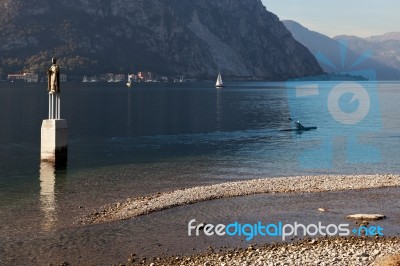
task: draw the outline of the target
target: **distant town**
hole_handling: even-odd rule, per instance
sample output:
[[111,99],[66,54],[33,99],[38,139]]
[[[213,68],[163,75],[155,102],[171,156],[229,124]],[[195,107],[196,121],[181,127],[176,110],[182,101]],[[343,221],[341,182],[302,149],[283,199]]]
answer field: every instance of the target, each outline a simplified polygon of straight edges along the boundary
[[[22,73],[18,74],[8,74],[7,76],[7,80],[11,82],[17,82],[21,81],[26,82],[38,82],[39,80],[39,75],[34,73]],[[67,75],[63,74],[61,74],[60,77],[60,81],[65,82],[67,81]],[[44,79],[43,77],[41,81],[44,81],[45,77]],[[47,82],[47,78],[46,76],[46,80]]]
[[183,78],[185,76],[173,77],[163,76],[150,72],[137,72],[137,74],[119,74],[107,73],[99,75],[90,76],[84,75],[81,82],[126,82],[124,81],[131,82],[178,82],[191,81]]
[[[107,73],[95,75],[83,75],[80,80],[74,79],[71,81],[92,82],[131,82],[181,82],[196,81],[193,79],[184,79],[184,75],[180,76],[171,77],[159,75],[155,73],[151,72],[138,72],[135,74],[121,74]],[[15,74],[7,74],[7,81],[14,82],[26,82],[30,83],[43,82],[47,82],[47,76],[34,73],[19,73]],[[65,82],[69,81],[67,74],[61,74],[60,77],[61,82]]]

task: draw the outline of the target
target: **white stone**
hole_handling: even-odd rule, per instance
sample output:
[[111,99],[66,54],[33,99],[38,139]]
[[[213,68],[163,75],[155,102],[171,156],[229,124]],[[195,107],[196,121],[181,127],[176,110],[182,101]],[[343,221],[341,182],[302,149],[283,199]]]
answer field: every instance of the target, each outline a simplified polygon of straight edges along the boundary
[[386,217],[385,215],[379,214],[356,214],[352,215],[348,215],[347,218],[349,219],[366,220],[378,220],[385,219]]
[[41,161],[55,162],[58,156],[66,156],[68,143],[68,135],[67,124],[66,120],[62,119],[57,120],[53,119],[43,120],[41,131]]

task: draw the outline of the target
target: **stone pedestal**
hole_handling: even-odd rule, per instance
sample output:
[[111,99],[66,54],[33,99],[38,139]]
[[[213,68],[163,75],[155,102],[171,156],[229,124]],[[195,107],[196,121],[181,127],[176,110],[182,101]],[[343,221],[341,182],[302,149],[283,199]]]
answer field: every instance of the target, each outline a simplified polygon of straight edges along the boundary
[[67,159],[68,135],[67,128],[67,124],[66,120],[62,119],[48,119],[43,121],[41,129],[41,160],[43,161],[52,162],[56,164],[62,164],[66,163]]

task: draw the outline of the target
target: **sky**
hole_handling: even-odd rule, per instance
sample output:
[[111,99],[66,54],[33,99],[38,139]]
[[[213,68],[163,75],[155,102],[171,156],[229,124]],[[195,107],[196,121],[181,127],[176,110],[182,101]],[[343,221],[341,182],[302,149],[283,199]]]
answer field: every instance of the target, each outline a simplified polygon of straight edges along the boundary
[[314,31],[333,37],[339,35],[351,35],[361,37],[366,37],[378,35],[394,31],[400,31],[400,0],[394,0],[329,0],[262,0],[267,9],[278,16],[282,20],[293,20]]

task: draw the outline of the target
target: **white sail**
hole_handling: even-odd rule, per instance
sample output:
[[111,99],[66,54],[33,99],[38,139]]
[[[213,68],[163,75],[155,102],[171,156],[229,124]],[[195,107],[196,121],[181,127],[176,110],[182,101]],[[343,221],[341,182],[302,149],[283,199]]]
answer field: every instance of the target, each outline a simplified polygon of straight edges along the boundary
[[222,80],[221,73],[219,73],[216,83],[216,87],[220,87],[223,86],[223,81]]

